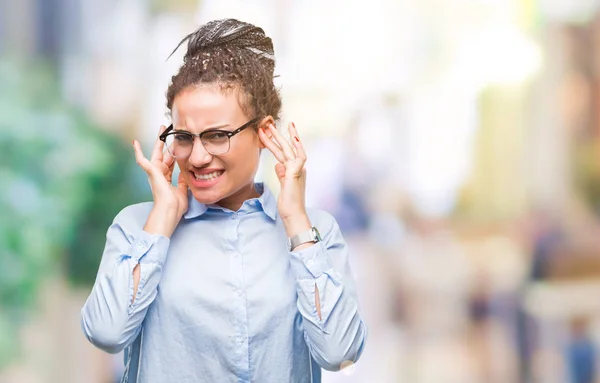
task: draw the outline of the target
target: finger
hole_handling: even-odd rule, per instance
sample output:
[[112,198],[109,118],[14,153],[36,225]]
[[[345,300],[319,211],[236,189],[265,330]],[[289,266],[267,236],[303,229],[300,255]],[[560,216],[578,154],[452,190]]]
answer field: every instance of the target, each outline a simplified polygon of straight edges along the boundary
[[292,142],[294,147],[296,151],[296,156],[304,161],[306,161],[307,158],[305,150],[299,137],[298,131],[293,122],[291,122],[288,127],[290,133],[290,137],[292,137]]
[[[151,158],[151,161],[162,161],[163,159],[164,142],[162,141],[157,137],[153,150]],[[159,137],[166,129],[166,127],[162,124],[159,130]]]
[[163,161],[167,168],[166,177],[170,183],[172,180],[172,176],[174,171],[175,163],[176,163],[173,157],[172,157],[169,152],[165,153],[165,157],[170,157],[170,159],[164,160]]
[[270,138],[265,133],[262,128],[260,129],[259,130],[259,137],[265,146],[272,152],[275,157],[279,162],[283,163],[285,162],[285,158],[282,149]]
[[136,159],[137,164],[149,175],[151,174],[152,170],[152,166],[148,159],[144,156],[143,152],[139,143],[136,139],[133,142],[134,151]]
[[284,156],[288,160],[293,160],[297,157],[296,156],[290,144],[278,131],[273,124],[269,124],[268,126],[272,133],[276,141],[279,145],[283,151]]
[[175,159],[168,150],[164,152],[162,161],[167,167],[168,168],[172,170],[174,168],[175,160]]
[[177,186],[178,191],[183,193],[186,194],[187,194],[188,186],[183,173],[180,173],[178,177]]
[[169,184],[172,184],[172,181],[174,168],[165,168],[167,169],[162,169],[165,179],[167,180]]
[[164,155],[163,162],[167,163],[167,161],[170,161],[174,159],[173,155],[171,154],[174,150],[173,151],[174,145],[174,143],[170,143],[172,144],[167,148],[164,151]]

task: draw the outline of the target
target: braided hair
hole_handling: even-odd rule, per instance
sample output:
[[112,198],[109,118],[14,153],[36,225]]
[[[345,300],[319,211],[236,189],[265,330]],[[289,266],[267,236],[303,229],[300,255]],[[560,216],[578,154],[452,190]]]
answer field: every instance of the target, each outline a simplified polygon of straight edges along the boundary
[[209,22],[181,40],[169,57],[182,45],[187,41],[187,50],[184,56],[184,63],[172,78],[166,93],[167,107],[171,112],[175,97],[183,90],[199,84],[219,84],[222,90],[233,89],[240,91],[240,104],[247,117],[260,117],[271,115],[275,121],[279,120],[281,105],[281,96],[273,81],[275,62],[272,41],[260,27],[234,19],[224,19]]

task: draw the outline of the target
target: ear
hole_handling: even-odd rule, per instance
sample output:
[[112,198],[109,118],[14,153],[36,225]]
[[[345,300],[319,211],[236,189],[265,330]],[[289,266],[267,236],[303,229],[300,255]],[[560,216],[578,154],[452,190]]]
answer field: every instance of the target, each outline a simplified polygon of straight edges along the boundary
[[[273,117],[269,115],[260,120],[258,124],[258,129],[264,129],[265,134],[270,138],[272,138],[272,133],[268,127],[271,123],[275,127],[275,123]],[[261,150],[265,148],[265,146],[262,141],[259,140],[259,144]]]

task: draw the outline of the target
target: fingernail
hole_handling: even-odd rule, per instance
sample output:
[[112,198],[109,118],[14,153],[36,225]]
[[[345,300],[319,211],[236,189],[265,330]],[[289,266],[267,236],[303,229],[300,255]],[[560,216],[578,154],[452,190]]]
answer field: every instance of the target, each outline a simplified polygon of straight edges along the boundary
[[294,122],[291,122],[293,128],[296,129]]
[[294,136],[295,140],[298,142],[300,142],[298,137],[296,136]]

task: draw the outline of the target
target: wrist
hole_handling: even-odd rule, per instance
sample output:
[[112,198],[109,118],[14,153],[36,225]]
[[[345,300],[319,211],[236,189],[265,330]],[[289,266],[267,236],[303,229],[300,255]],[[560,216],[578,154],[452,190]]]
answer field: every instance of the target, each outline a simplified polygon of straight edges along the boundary
[[180,219],[176,208],[156,205],[152,208],[143,230],[151,234],[158,234],[170,238],[176,227]]
[[287,237],[290,238],[302,232],[309,230],[312,226],[309,218],[307,214],[303,212],[303,214],[293,215],[282,219],[283,224],[286,232]]
[[176,214],[178,210],[178,206],[177,202],[172,203],[170,202],[157,202],[155,201],[152,208],[152,211],[160,212],[162,214]]

